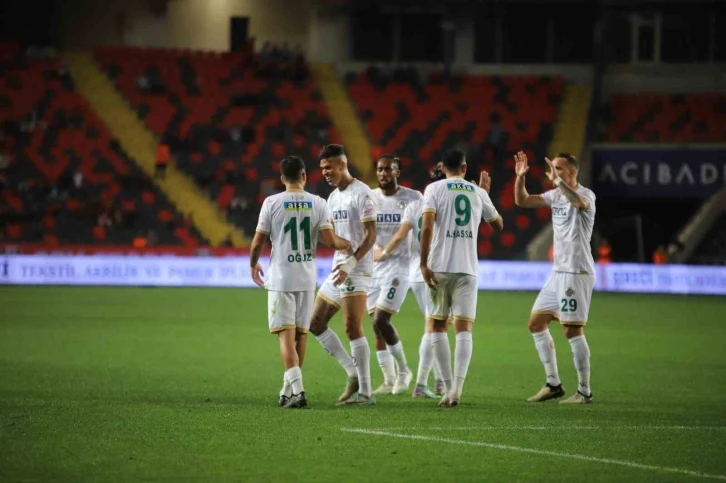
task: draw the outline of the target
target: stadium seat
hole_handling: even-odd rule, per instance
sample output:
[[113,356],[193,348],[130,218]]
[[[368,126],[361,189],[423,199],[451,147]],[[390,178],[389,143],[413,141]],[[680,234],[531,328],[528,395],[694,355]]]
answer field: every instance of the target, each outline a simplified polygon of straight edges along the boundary
[[[45,242],[54,244],[85,243],[130,244],[136,232],[154,233],[159,244],[176,245],[206,243],[196,230],[183,238],[175,237],[173,229],[156,217],[158,210],[165,210],[180,218],[178,211],[126,154],[82,96],[75,92],[69,73],[57,59],[25,59],[19,49],[8,55],[3,46],[0,62],[0,117],[4,122],[3,155],[8,157],[8,165],[1,170],[7,182],[0,196],[3,222],[8,238],[18,242]],[[152,193],[151,203],[141,203],[143,193]],[[103,215],[103,224],[98,223]]]
[[[223,209],[227,209],[230,220],[249,232],[254,231],[260,198],[264,198],[258,180],[279,175],[271,164],[289,153],[299,155],[309,163],[310,171],[317,163],[317,155],[321,145],[341,141],[329,119],[326,107],[304,64],[292,62],[264,62],[249,52],[220,54],[207,52],[166,49],[144,49],[132,47],[103,47],[95,50],[95,58],[153,133],[160,138],[164,138],[171,147],[177,166],[187,173]],[[231,199],[244,198],[249,205],[247,209],[234,209]]]
[[599,137],[600,142],[627,143],[714,143],[723,142],[726,137],[726,93],[691,93],[687,94],[649,93],[647,94],[621,94],[613,95],[608,105],[604,107],[602,115],[602,125]]
[[[538,160],[544,156],[551,140],[563,87],[563,79],[520,76],[502,77],[474,75],[447,78],[438,72],[421,79],[415,72],[401,71],[386,72],[372,68],[358,74],[350,74],[345,77],[349,94],[374,146],[371,157],[377,158],[383,153],[396,153],[402,160],[402,185],[423,190],[428,182],[428,174],[446,149],[460,146],[467,152],[471,179],[478,178],[479,170],[486,169],[493,177],[491,197],[507,222],[507,232],[479,245],[479,256],[510,259],[513,253],[523,254],[527,243],[550,218],[541,219],[535,211],[520,210],[514,206],[512,154],[521,148]],[[501,145],[495,150],[486,144],[497,120],[502,137]],[[546,189],[541,184],[544,172],[533,169],[531,178],[532,190]]]

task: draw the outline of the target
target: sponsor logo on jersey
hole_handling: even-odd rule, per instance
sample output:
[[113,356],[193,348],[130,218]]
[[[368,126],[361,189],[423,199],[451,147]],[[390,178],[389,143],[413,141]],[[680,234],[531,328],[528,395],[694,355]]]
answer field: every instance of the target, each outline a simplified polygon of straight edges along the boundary
[[375,204],[372,199],[368,196],[366,196],[364,200],[363,207],[362,218],[372,217],[374,215],[375,211]]
[[377,224],[400,224],[402,220],[402,215],[397,213],[377,213]]
[[569,210],[569,206],[553,206],[552,209],[552,216],[556,218],[565,218],[568,216]]
[[310,201],[286,201],[283,205],[285,211],[311,211],[313,207],[313,203]]
[[348,220],[348,210],[334,210],[333,213],[333,220],[335,221],[339,221]]
[[475,191],[473,185],[463,181],[457,182],[447,182],[447,189],[451,191],[460,191],[473,192]]

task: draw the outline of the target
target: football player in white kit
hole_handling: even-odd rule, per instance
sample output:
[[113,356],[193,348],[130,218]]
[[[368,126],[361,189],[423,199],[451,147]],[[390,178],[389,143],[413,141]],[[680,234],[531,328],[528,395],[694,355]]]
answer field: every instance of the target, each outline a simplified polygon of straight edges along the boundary
[[[298,156],[288,156],[280,162],[281,179],[286,188],[284,192],[266,198],[261,209],[255,235],[251,244],[250,261],[252,277],[256,284],[268,290],[268,319],[270,332],[278,335],[281,356],[285,370],[282,389],[278,404],[287,408],[303,408],[307,406],[307,399],[304,391],[301,369],[305,354],[307,333],[312,312],[317,278],[317,266],[315,258],[318,236],[324,245],[340,250],[348,250],[351,243],[336,236],[328,217],[327,203],[321,198],[305,191],[306,174],[304,162]],[[273,244],[267,281],[263,281],[264,272],[258,261],[268,236]]]
[[[399,244],[408,242],[410,246],[409,283],[422,315],[426,317],[426,285],[420,270],[420,230],[422,221],[423,199],[410,202],[405,209],[400,229],[382,250],[375,246],[374,251],[374,261],[386,259],[387,254],[395,252]],[[425,329],[419,348],[419,361],[416,386],[413,392],[413,398],[431,398],[444,395],[444,387],[437,364],[433,358],[431,339],[433,328],[432,323],[425,323]],[[441,171],[442,164],[438,163],[437,167],[431,174],[431,181],[437,181],[445,178],[445,174]],[[432,392],[428,387],[428,378],[432,368],[435,374],[435,388]]]
[[[465,153],[457,148],[446,152],[442,159],[446,179],[432,183],[425,189],[421,238],[420,268],[428,289],[428,295],[426,315],[433,326],[432,342],[434,356],[439,366],[447,393],[438,404],[443,407],[455,407],[459,404],[473,349],[472,329],[476,314],[478,290],[478,267],[477,244],[480,221],[484,220],[497,231],[503,230],[503,221],[490,199],[488,193],[491,181],[485,170],[480,173],[480,186],[463,179],[467,169]],[[456,336],[453,378],[451,364],[451,353],[447,332],[449,315],[452,315]]]
[[[346,389],[339,399],[338,405],[375,405],[375,397],[372,393],[370,370],[370,348],[364,335],[362,323],[366,312],[367,294],[371,286],[372,258],[372,248],[376,238],[376,213],[372,190],[364,183],[352,177],[348,170],[346,157],[343,146],[332,144],[324,147],[319,156],[322,173],[328,183],[336,188],[328,198],[328,209],[337,234],[351,242],[353,255],[338,250],[333,259],[334,269],[320,288],[315,303],[310,329],[327,352],[333,356],[346,371],[348,378]],[[352,358],[346,351],[336,333],[328,328],[329,321],[343,307],[345,331],[350,341]]]
[[552,161],[545,157],[549,170],[547,175],[556,188],[539,195],[530,195],[525,188],[525,177],[529,168],[527,157],[522,151],[515,155],[515,202],[518,206],[528,208],[551,208],[554,237],[554,256],[553,271],[534,303],[528,325],[546,373],[546,385],[527,401],[539,402],[562,397],[565,392],[559,377],[554,342],[547,326],[553,320],[559,320],[571,347],[574,362],[578,375],[578,389],[575,394],[560,403],[591,403],[593,399],[590,386],[590,351],[584,333],[584,327],[587,322],[592,292],[595,281],[595,266],[590,245],[594,223],[596,198],[593,192],[579,184],[577,179],[579,164],[575,157],[567,153],[558,153]]
[[[412,378],[412,373],[408,367],[402,344],[396,331],[391,322],[391,317],[399,312],[409,288],[410,244],[404,244],[397,249],[383,254],[380,260],[374,261],[372,286],[368,294],[367,309],[372,318],[376,341],[377,358],[384,376],[384,383],[373,392],[377,395],[390,394],[398,395],[407,392]],[[376,234],[376,247],[385,247],[401,226],[404,211],[409,204],[423,199],[423,195],[417,191],[398,185],[398,178],[400,174],[400,160],[392,155],[384,155],[376,162],[376,170],[379,186],[373,193],[377,211]],[[399,371],[396,375],[396,365]]]

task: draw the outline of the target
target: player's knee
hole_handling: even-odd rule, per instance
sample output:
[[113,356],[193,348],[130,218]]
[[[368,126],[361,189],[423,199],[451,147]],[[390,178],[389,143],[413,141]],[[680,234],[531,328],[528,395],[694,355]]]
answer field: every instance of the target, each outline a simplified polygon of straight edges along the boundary
[[385,312],[378,310],[374,317],[374,326],[377,331],[381,333],[385,331],[390,328],[391,324],[390,319],[391,319],[391,315]]
[[566,338],[570,339],[579,336],[584,335],[584,327],[577,325],[563,325],[564,330]]
[[535,333],[541,332],[547,329],[549,321],[545,318],[541,317],[531,317],[528,323],[528,328],[530,332]]
[[314,313],[311,319],[310,328],[310,332],[317,336],[321,335],[327,328],[327,322],[323,316],[323,314],[318,313]]
[[432,332],[435,332],[444,333],[448,331],[448,320],[428,319],[431,320]]

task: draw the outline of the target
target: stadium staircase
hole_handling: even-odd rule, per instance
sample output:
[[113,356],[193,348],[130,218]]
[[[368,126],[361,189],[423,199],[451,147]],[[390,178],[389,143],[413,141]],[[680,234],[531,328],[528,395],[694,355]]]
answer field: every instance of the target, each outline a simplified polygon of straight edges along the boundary
[[[550,157],[559,152],[569,152],[580,159],[583,153],[587,126],[588,113],[592,99],[592,89],[589,85],[571,84],[565,87],[552,142],[548,151]],[[527,258],[531,260],[547,260],[550,245],[552,241],[552,226],[548,222],[532,240],[527,247]],[[588,179],[588,171],[585,164],[580,179]]]
[[333,65],[328,63],[311,63],[310,67],[317,85],[328,108],[329,115],[338,129],[352,163],[360,174],[361,179],[370,184],[375,182],[371,153],[371,147],[355,108],[337,74]]
[[154,179],[155,161],[155,152],[158,141],[137,117],[135,112],[125,101],[107,77],[95,64],[90,54],[67,53],[62,56],[75,81],[78,92],[85,96],[89,103],[117,137],[123,148],[154,181],[176,206],[186,213],[191,214],[199,231],[215,246],[219,246],[230,232],[235,246],[246,246],[248,241],[240,230],[229,224],[213,202],[200,191],[191,179],[176,168],[173,162],[168,163],[165,179]]

